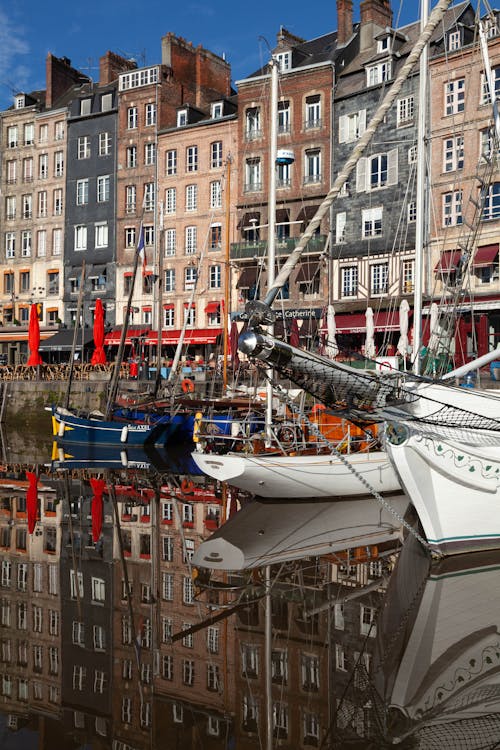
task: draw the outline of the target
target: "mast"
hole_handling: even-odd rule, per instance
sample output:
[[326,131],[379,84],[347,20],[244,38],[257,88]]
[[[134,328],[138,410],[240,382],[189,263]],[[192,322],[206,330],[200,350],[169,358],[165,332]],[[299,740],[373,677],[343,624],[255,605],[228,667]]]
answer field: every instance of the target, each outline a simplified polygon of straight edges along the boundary
[[296,246],[286,261],[272,284],[264,301],[260,302],[256,301],[248,303],[247,308],[250,326],[254,326],[273,319],[273,314],[270,308],[282,286],[286,283],[292,271],[299,261],[309,241],[334,201],[359,160],[365,151],[375,132],[400,92],[403,85],[412,71],[452,0],[439,0],[432,13],[425,27],[393,84],[388,91],[367,127],[365,132],[358,141],[344,167],[338,174],[331,188],[304,232]]
[[[222,312],[223,326],[223,394],[225,395],[228,381],[227,374],[228,346],[228,329],[230,305],[230,233],[229,229],[230,225],[230,202],[231,168],[232,158],[229,154],[226,161],[227,170],[226,175],[225,188],[226,192],[225,233],[225,254],[224,277],[224,308]],[[234,358],[234,352],[230,353]]]
[[[415,269],[414,298],[413,333],[413,370],[416,375],[420,374],[420,354],[422,339],[422,310],[424,259],[424,228],[426,209],[425,197],[426,151],[425,143],[428,85],[428,46],[426,45],[422,52],[419,65],[419,96],[417,130],[417,175],[416,198]],[[424,29],[428,19],[428,0],[422,0],[420,28]]]
[[[74,332],[70,358],[70,365],[67,390],[66,393],[65,404],[65,408],[69,410],[70,397],[74,371],[74,364],[77,338],[78,334],[78,329],[83,301],[84,288],[85,270],[86,263],[83,259],[80,280],[80,286],[77,307]],[[82,346],[82,360],[83,358],[83,344]]]
[[[276,169],[277,147],[277,110],[278,88],[278,61],[272,57],[270,62],[271,74],[270,111],[270,135],[269,168],[268,220],[268,238],[267,267],[268,289],[272,288],[275,279],[276,247],[275,239],[276,231]],[[266,397],[266,410],[265,427],[267,443],[271,441],[273,392],[273,369],[269,368],[267,372]],[[271,324],[269,332],[272,336],[274,331]]]

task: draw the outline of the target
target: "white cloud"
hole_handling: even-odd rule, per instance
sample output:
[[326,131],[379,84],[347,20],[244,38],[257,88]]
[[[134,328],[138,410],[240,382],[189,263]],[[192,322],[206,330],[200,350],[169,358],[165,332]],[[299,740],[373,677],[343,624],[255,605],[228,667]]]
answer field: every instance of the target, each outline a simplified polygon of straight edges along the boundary
[[29,43],[24,37],[24,32],[23,28],[14,24],[5,12],[0,8],[0,82],[2,85],[2,96],[5,95],[5,86],[9,89],[11,94],[21,90],[28,79],[29,75],[29,68],[20,61],[19,57],[29,54],[30,48]]

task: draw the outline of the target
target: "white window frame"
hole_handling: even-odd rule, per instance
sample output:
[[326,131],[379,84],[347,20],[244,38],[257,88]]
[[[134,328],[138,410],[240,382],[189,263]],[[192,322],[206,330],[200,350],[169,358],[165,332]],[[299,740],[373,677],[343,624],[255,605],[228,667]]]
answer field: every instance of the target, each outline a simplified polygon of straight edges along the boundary
[[362,239],[368,239],[383,235],[383,206],[378,206],[367,209],[362,209]]

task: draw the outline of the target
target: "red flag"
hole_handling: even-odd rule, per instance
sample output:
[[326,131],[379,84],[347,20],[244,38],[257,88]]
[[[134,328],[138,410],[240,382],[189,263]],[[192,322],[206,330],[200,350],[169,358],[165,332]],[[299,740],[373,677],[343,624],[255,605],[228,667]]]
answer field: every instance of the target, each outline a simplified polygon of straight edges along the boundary
[[38,493],[37,488],[38,482],[38,478],[36,474],[32,472],[26,472],[26,476],[28,480],[29,484],[26,496],[26,501],[28,525],[28,530],[29,534],[33,533],[36,525],[38,510]]
[[92,478],[91,477],[90,482],[92,488],[93,494],[91,510],[92,520],[92,527],[93,543],[97,542],[100,538],[102,530],[103,518],[103,494],[106,485],[104,479]]
[[42,360],[39,353],[40,335],[37,304],[33,303],[30,309],[29,323],[28,340],[30,355],[26,365],[35,366],[42,364]]
[[94,316],[94,320],[93,335],[95,348],[91,360],[91,365],[106,364],[106,357],[103,346],[104,342],[104,312],[101,299],[97,299],[96,302]]

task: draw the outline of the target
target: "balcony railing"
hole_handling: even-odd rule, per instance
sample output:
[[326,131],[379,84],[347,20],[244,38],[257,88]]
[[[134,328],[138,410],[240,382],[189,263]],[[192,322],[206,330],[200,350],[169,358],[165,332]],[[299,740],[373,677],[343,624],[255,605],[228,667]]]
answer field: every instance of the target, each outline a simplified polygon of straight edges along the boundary
[[[230,259],[236,259],[266,258],[267,250],[268,245],[267,241],[232,243],[230,251]],[[299,237],[276,241],[276,255],[287,255],[291,253],[299,241]],[[311,253],[317,252],[320,253],[325,249],[326,235],[317,235],[309,240],[304,251]]]

